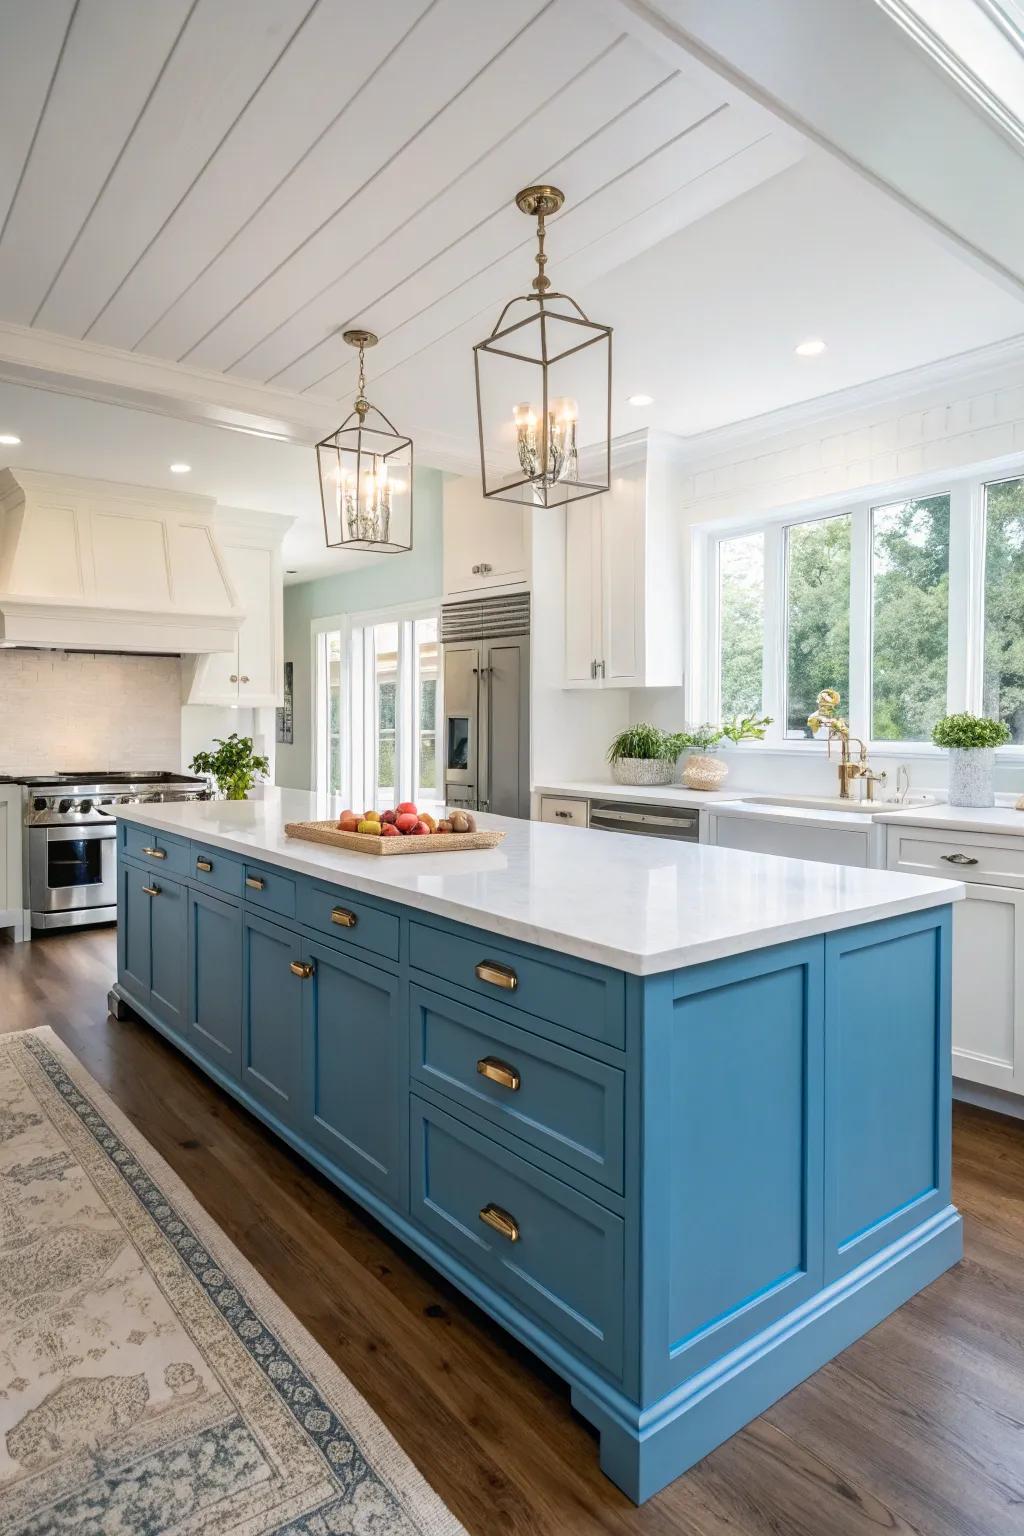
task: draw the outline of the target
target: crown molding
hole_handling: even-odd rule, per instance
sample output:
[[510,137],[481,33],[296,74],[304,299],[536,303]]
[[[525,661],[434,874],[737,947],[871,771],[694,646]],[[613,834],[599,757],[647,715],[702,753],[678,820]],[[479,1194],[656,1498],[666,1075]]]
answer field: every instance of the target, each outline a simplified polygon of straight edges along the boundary
[[314,443],[332,428],[339,410],[336,403],[133,352],[129,352],[0,320],[0,380],[85,398],[189,421],[303,444]]
[[947,394],[952,386],[961,394],[979,393],[1004,381],[1005,374],[1018,370],[1024,384],[1024,335],[1018,335],[992,344],[815,397],[696,434],[676,434],[681,460],[691,464],[748,447],[762,447],[766,439],[772,439],[877,407],[897,404],[909,411],[927,405],[931,396]]

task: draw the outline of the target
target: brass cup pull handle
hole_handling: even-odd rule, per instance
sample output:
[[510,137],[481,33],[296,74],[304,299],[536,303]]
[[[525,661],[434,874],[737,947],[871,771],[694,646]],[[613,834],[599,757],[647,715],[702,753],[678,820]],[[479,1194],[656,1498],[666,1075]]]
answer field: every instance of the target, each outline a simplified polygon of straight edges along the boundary
[[357,914],[347,909],[336,907],[331,910],[330,919],[331,923],[346,928],[356,928],[358,921]]
[[142,851],[147,856],[158,859],[166,859],[167,855],[166,851],[158,848],[150,847],[144,847]]
[[491,961],[482,961],[475,966],[475,976],[481,981],[509,991],[515,991],[518,985],[518,976],[513,969]]
[[949,854],[941,855],[942,860],[958,866],[973,866],[978,864],[979,860],[975,857],[969,856],[959,852]]
[[512,1091],[518,1091],[521,1086],[521,1077],[519,1071],[509,1064],[495,1057],[488,1056],[477,1060],[476,1069],[478,1074]]
[[253,876],[245,876],[245,883],[247,887],[254,890],[261,891],[265,889],[265,882],[262,878]]
[[308,979],[313,976],[315,968],[312,962],[290,961],[290,970],[295,976],[301,979]]
[[143,892],[151,897],[155,897],[162,893],[160,887],[153,885],[142,886]]
[[520,1228],[515,1219],[507,1212],[491,1202],[479,1211],[479,1219],[512,1243],[520,1241]]
[[199,858],[196,862],[196,868],[197,872],[208,873],[212,872],[213,868],[212,862],[208,860]]

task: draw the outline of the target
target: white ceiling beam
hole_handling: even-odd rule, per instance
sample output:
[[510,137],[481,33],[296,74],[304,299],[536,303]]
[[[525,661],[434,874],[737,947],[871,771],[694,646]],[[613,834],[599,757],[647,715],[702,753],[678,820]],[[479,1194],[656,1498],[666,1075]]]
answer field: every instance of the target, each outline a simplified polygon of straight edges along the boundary
[[1019,297],[1024,291],[1024,160],[1001,130],[873,0],[713,0],[605,0],[646,45],[658,48],[671,60],[694,57],[911,210],[975,266]]
[[288,391],[86,341],[76,340],[0,319],[0,380],[148,411],[203,425],[212,425],[303,444],[312,444],[337,425],[337,405],[309,395],[300,397]]

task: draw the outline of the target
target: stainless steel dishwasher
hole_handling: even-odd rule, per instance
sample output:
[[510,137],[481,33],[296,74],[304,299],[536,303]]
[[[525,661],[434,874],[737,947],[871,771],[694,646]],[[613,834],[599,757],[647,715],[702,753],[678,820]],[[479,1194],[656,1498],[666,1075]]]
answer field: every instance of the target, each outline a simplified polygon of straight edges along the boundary
[[616,801],[590,801],[589,827],[630,834],[697,842],[699,838],[699,812],[695,809]]

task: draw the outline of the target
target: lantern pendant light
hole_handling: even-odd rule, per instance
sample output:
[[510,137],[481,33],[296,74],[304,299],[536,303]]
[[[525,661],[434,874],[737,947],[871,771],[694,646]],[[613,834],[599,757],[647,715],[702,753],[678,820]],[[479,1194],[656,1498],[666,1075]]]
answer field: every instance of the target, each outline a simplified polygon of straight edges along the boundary
[[546,272],[546,218],[563,207],[564,194],[553,186],[533,186],[520,191],[515,202],[520,211],[537,219],[537,272],[529,293],[512,299],[502,311],[490,336],[474,348],[479,439],[483,490],[485,497],[543,506],[557,505],[607,491],[610,481],[611,327],[592,322],[570,296],[552,291]]
[[388,418],[366,398],[365,350],[376,345],[379,337],[366,329],[354,329],[343,332],[344,342],[358,350],[359,364],[358,392],[352,412],[333,434],[316,445],[326,545],[330,547],[381,553],[402,553],[412,549],[413,441],[397,432]]

